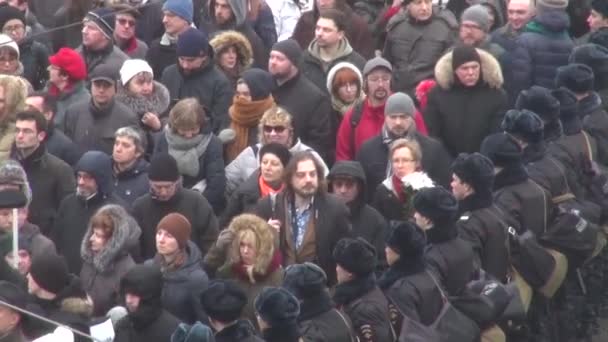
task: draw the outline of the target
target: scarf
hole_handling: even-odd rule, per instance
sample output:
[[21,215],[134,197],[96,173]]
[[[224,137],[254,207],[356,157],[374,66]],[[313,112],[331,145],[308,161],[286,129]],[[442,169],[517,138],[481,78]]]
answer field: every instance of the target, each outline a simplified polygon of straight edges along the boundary
[[362,102],[365,100],[365,96],[364,92],[360,89],[359,94],[359,95],[354,101],[350,103],[346,103],[341,100],[337,94],[332,94],[331,99],[332,104],[332,108],[338,112],[338,117],[341,119],[347,111],[351,109],[357,102]]
[[177,270],[185,263],[188,256],[186,250],[179,250],[170,256],[169,260],[163,256],[157,253],[155,259],[157,263],[160,267],[161,271],[163,274]]
[[279,189],[275,189],[265,181],[261,175],[259,177],[258,183],[260,190],[260,198],[264,197],[271,194],[276,194],[282,191],[284,187],[284,183],[281,183],[281,185]]
[[231,129],[233,129],[236,135],[235,140],[226,148],[227,163],[228,163],[237,157],[249,144],[249,130],[256,127],[265,111],[272,107],[275,103],[273,97],[269,96],[263,99],[255,101],[250,101],[235,95],[232,106],[229,109],[229,113],[231,120]]
[[165,135],[168,145],[168,153],[176,159],[179,171],[183,175],[194,177],[198,176],[201,167],[199,159],[205,152],[212,138],[212,134],[199,134],[190,139],[186,139],[172,132],[168,125],[165,130]]

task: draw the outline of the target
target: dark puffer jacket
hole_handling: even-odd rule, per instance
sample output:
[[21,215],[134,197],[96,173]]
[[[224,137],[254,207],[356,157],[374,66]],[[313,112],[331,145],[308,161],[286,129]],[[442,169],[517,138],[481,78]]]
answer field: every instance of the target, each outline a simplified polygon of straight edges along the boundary
[[113,174],[113,193],[123,199],[130,207],[136,199],[148,193],[149,191],[149,186],[148,171],[149,163],[143,159],[138,159],[132,167],[117,174]]
[[24,68],[24,72],[23,76],[30,82],[35,90],[40,90],[44,87],[48,78],[48,73],[47,69],[49,64],[48,60],[50,53],[47,47],[41,43],[26,38],[26,40],[19,45],[20,56],[20,60]]

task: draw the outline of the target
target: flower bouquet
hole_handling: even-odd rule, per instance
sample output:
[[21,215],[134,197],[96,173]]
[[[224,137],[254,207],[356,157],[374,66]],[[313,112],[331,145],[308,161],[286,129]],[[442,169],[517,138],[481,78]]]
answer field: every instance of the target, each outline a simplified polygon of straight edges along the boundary
[[405,196],[406,200],[404,204],[404,218],[409,219],[413,217],[414,211],[413,203],[413,199],[416,193],[420,190],[424,188],[434,187],[435,185],[433,181],[429,178],[427,174],[423,172],[418,171],[409,174],[405,176],[401,179],[402,183],[402,189]]

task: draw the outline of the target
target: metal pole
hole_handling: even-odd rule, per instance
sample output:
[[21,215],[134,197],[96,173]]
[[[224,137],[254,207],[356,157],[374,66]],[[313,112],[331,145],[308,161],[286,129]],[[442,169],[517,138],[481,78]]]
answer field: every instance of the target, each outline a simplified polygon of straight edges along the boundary
[[12,235],[13,257],[13,265],[15,269],[18,269],[19,260],[18,249],[18,237],[19,233],[18,220],[18,209],[13,207],[12,212]]

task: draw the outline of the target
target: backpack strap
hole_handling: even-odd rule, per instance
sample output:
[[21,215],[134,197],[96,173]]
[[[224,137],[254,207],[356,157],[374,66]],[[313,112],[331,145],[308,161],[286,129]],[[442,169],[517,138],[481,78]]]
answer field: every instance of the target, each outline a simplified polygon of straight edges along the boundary
[[353,154],[353,158],[356,154],[355,147],[355,131],[358,125],[361,120],[363,112],[363,101],[362,100],[358,100],[353,107],[352,112],[351,119],[350,117],[351,136],[350,146],[351,144],[351,150]]

